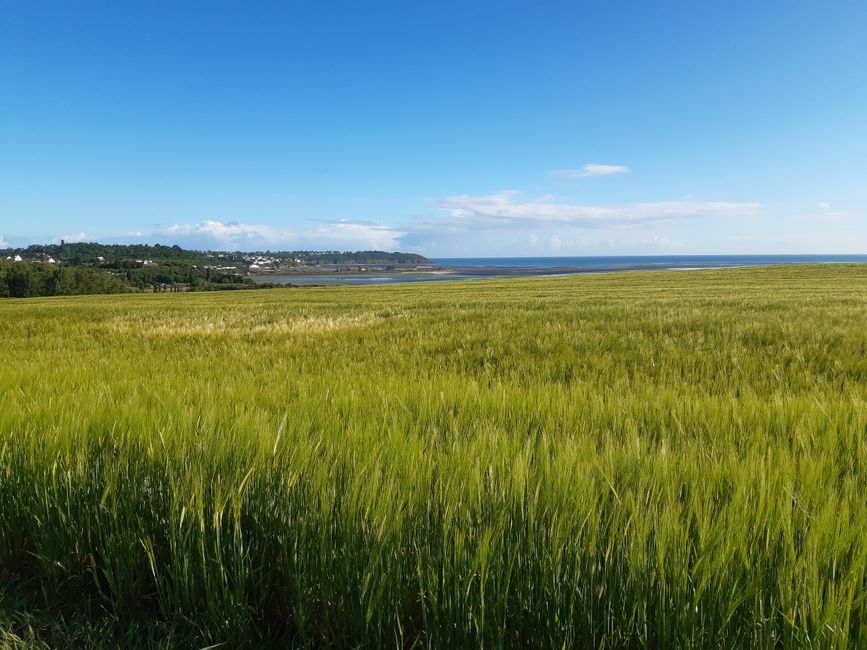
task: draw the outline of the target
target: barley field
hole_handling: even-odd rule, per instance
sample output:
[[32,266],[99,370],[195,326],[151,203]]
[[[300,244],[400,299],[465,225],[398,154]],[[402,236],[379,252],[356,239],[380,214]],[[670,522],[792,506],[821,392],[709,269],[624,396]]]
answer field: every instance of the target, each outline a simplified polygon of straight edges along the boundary
[[0,647],[599,648],[854,648],[867,646],[867,266],[827,265],[346,288],[336,287],[208,294],[155,294],[0,301]]

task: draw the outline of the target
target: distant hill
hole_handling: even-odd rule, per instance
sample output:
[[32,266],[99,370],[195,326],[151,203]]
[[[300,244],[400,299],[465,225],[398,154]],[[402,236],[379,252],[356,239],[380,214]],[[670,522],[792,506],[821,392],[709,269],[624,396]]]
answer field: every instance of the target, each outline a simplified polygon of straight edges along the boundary
[[232,263],[244,265],[248,270],[264,269],[287,270],[309,267],[322,267],[328,265],[345,265],[349,266],[366,265],[418,266],[431,264],[429,259],[418,254],[398,252],[374,251],[358,251],[354,252],[301,250],[297,251],[216,252],[206,252],[210,260],[219,260],[223,263]]
[[410,268],[431,264],[426,257],[409,253],[374,251],[342,252],[338,251],[240,252],[222,252],[189,250],[176,246],[134,244],[130,245],[62,242],[58,244],[32,245],[25,248],[0,249],[0,297],[19,297],[129,292],[200,291],[246,288],[268,288],[268,284],[254,283],[248,276],[252,273],[314,269],[356,268],[366,265],[376,265],[391,268]]
[[240,252],[202,251],[184,249],[178,246],[131,244],[69,243],[63,242],[59,244],[39,244],[21,248],[0,249],[0,258],[20,256],[27,261],[46,261],[50,257],[53,261],[81,265],[109,265],[124,261],[148,261],[152,263],[174,263],[207,265],[221,259],[222,263],[235,262],[247,268],[257,260],[270,259],[281,265],[298,266],[315,266],[325,264],[385,264],[418,265],[430,264],[430,260],[419,254],[370,250],[353,252],[304,250],[298,251],[272,251]]

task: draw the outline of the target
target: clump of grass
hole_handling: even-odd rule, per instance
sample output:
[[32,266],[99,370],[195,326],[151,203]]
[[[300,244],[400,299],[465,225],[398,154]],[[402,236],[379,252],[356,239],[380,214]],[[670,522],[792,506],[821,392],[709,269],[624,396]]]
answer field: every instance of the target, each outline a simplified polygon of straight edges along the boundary
[[859,647],[867,643],[867,305],[867,271],[856,265],[638,274],[368,288],[334,288],[207,295],[151,295],[4,301],[0,306],[0,573],[0,644],[163,645],[398,647]]

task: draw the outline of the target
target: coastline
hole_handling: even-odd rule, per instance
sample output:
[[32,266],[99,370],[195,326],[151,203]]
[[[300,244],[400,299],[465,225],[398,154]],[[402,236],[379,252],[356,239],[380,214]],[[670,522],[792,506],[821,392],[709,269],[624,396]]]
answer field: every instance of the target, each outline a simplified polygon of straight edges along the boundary
[[257,283],[276,283],[300,285],[348,285],[353,286],[448,281],[467,281],[489,279],[548,277],[624,272],[705,270],[762,266],[835,263],[867,263],[867,255],[828,255],[824,256],[788,255],[744,255],[740,256],[631,256],[556,258],[463,258],[433,260],[430,268],[413,268],[382,270],[332,270],[320,268],[311,268],[301,271],[256,273],[246,276]]

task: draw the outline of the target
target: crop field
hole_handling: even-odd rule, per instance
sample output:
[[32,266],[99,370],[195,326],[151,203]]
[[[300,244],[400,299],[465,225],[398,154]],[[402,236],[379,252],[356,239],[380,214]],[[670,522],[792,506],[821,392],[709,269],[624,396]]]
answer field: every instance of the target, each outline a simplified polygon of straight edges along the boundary
[[621,648],[835,648],[867,646],[867,266],[829,265],[680,272],[659,272],[383,287],[336,287],[205,294],[160,294],[5,300],[0,303],[0,647]]

